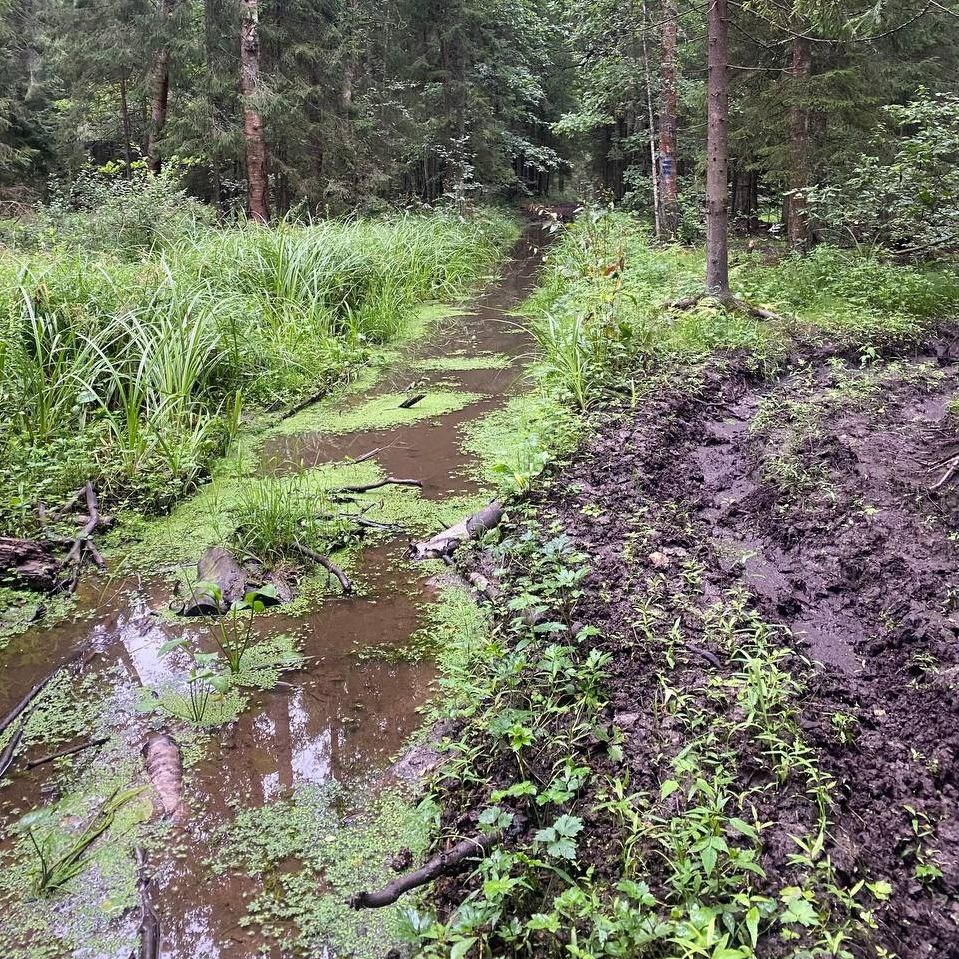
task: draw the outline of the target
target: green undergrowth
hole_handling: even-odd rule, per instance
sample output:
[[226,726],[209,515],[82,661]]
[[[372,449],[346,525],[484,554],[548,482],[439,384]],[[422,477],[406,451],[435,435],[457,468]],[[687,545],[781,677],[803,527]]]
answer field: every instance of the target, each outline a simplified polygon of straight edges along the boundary
[[65,245],[51,252],[0,249],[0,472],[5,495],[0,502],[0,525],[6,533],[33,529],[37,501],[56,505],[89,478],[110,506],[127,504],[146,511],[162,510],[188,493],[235,436],[242,410],[255,415],[330,388],[363,362],[378,363],[377,353],[429,318],[415,316],[422,302],[458,298],[487,276],[518,231],[514,220],[494,211],[468,219],[444,214],[394,216],[378,220],[220,229],[199,225],[156,239],[152,248],[134,259]]
[[553,460],[574,450],[584,424],[553,396],[543,390],[534,390],[510,398],[504,407],[462,426],[463,450],[477,457],[478,465],[473,471],[480,480],[497,485],[510,492],[523,493]]
[[[479,832],[505,833],[461,888],[459,906],[439,918],[422,904],[408,911],[405,933],[425,956],[478,955],[610,957],[753,959],[770,954],[851,957],[851,940],[868,936],[876,909],[891,891],[881,877],[864,877],[847,885],[840,881],[825,849],[836,785],[820,767],[797,722],[806,665],[789,649],[789,635],[757,618],[744,595],[732,593],[709,605],[696,602],[700,572],[693,560],[684,569],[680,594],[666,575],[636,592],[634,620],[623,643],[652,667],[634,713],[621,721],[641,739],[635,769],[629,739],[608,718],[611,648],[579,612],[589,560],[559,530],[546,534],[532,516],[513,529],[496,549],[506,585],[491,626],[483,626],[472,649],[445,677],[445,714],[466,724],[452,743],[434,795],[444,812],[439,836],[447,836],[469,816]],[[773,845],[792,843],[788,870],[767,877],[767,835],[779,828],[769,814],[779,801],[789,804],[791,822]],[[682,611],[701,622],[692,635],[719,653],[722,669],[691,669]],[[643,522],[637,519],[635,548],[642,548]]]
[[442,389],[434,389],[426,393],[425,398],[406,410],[399,406],[411,395],[404,393],[375,396],[356,406],[340,409],[331,409],[325,406],[311,406],[280,424],[277,430],[278,434],[289,435],[317,432],[334,434],[392,428],[407,425],[434,418],[463,409],[483,398],[480,394]]
[[358,912],[349,908],[346,899],[360,890],[377,888],[396,874],[388,862],[398,849],[409,849],[415,859],[422,854],[433,809],[427,804],[415,808],[401,792],[389,790],[365,797],[347,794],[336,786],[320,787],[304,786],[296,790],[291,799],[277,800],[260,807],[239,809],[231,822],[217,828],[213,845],[217,850],[209,865],[214,875],[238,872],[255,880],[259,889],[249,903],[242,925],[256,928],[288,956],[342,955],[384,958],[395,942],[402,922],[402,905]]
[[785,254],[771,266],[755,253],[734,253],[730,274],[734,295],[780,314],[780,320],[761,319],[742,311],[724,309],[715,300],[704,299],[691,309],[673,310],[668,304],[703,292],[704,260],[703,250],[654,243],[646,226],[627,214],[594,209],[583,214],[550,250],[542,284],[526,306],[540,350],[539,374],[554,392],[580,410],[630,392],[652,362],[666,358],[695,361],[718,351],[743,350],[760,372],[778,367],[794,343],[812,341],[879,350],[913,342],[951,316],[959,305],[959,272],[949,265],[915,267],[892,264],[873,255],[823,246],[805,255]]

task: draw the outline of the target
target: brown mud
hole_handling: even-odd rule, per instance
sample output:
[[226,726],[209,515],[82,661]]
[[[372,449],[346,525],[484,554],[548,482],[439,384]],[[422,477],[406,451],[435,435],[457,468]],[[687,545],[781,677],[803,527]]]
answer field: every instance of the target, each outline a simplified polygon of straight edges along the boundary
[[[404,563],[405,540],[398,538],[363,552],[357,568],[362,588],[356,595],[330,598],[304,614],[292,616],[279,611],[260,621],[261,637],[290,633],[302,639],[303,667],[286,674],[275,688],[258,692],[237,720],[214,730],[201,759],[187,764],[184,799],[191,813],[172,839],[170,856],[152,853],[150,898],[160,924],[162,959],[239,959],[280,954],[270,942],[240,924],[253,885],[245,877],[229,873],[213,877],[206,865],[213,831],[240,810],[289,796],[298,786],[334,783],[358,789],[379,778],[421,722],[417,709],[429,699],[434,666],[356,656],[366,646],[402,646],[423,623],[423,607],[432,597],[427,572]],[[432,499],[478,491],[480,462],[460,449],[462,425],[503,405],[523,374],[530,343],[508,311],[517,308],[532,290],[546,233],[530,223],[499,279],[419,346],[413,347],[367,396],[405,389],[415,380],[420,393],[437,386],[480,394],[484,398],[459,412],[398,428],[331,435],[315,432],[269,439],[261,449],[260,473],[278,473],[376,452],[374,458],[386,473],[423,480],[422,496]],[[81,583],[76,616],[55,628],[22,634],[0,654],[0,714],[78,648],[98,652],[89,672],[98,675],[111,698],[111,724],[135,756],[149,724],[134,707],[138,693],[185,668],[176,656],[160,656],[160,646],[168,639],[200,627],[161,615],[172,597],[164,579],[90,577]],[[13,781],[0,790],[0,809],[6,837],[0,849],[12,842],[9,828],[19,815],[58,796],[57,769],[51,763],[26,773],[21,762]],[[511,362],[503,368],[424,372],[414,367],[418,361],[451,356],[475,357],[504,354]],[[138,919],[132,914],[124,920],[132,932]]]
[[[948,959],[959,950],[959,478],[933,491],[945,468],[936,465],[959,450],[959,358],[947,339],[914,356],[862,366],[820,354],[795,361],[786,375],[772,382],[751,378],[734,359],[675,375],[633,409],[606,412],[594,437],[536,500],[540,526],[563,530],[587,557],[590,570],[575,618],[599,629],[599,638],[585,641],[612,654],[609,681],[613,719],[623,729],[630,788],[657,795],[684,734],[657,703],[663,652],[636,638],[639,602],[666,632],[674,625],[684,644],[668,678],[676,697],[698,692],[729,672],[728,651],[709,644],[708,611],[738,595],[764,622],[781,626],[773,634],[804,689],[796,720],[824,772],[836,781],[826,850],[839,882],[849,887],[860,878],[889,881],[893,894],[875,909],[876,929],[857,939],[856,957],[896,954],[901,959]],[[763,835],[762,867],[769,896],[795,881],[793,836],[807,832],[801,785],[787,783],[758,817],[773,824]],[[616,880],[615,836],[601,818],[589,817],[579,845],[598,874]],[[636,847],[652,892],[664,894],[661,856]],[[741,788],[751,787],[766,774],[747,752],[741,755]],[[451,906],[463,897],[462,880],[445,880],[440,899]],[[450,785],[448,821],[484,797],[458,801]],[[770,937],[760,954],[778,957],[786,946]]]

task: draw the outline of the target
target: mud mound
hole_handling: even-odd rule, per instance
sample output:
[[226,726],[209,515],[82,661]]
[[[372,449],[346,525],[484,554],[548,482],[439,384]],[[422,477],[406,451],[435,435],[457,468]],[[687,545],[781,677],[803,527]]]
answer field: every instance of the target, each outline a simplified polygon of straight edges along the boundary
[[[639,411],[614,414],[586,452],[564,473],[540,505],[590,557],[591,571],[579,612],[584,621],[599,627],[612,662],[616,718],[626,732],[631,781],[636,788],[656,790],[664,775],[663,757],[683,736],[667,713],[639,708],[663,695],[655,680],[654,656],[636,641],[638,615],[683,638],[670,695],[679,696],[727,670],[726,651],[710,646],[707,622],[720,599],[736,596],[773,628],[784,666],[802,681],[804,692],[796,720],[824,773],[833,780],[826,853],[837,881],[850,885],[863,876],[890,882],[893,892],[875,910],[876,929],[856,944],[856,955],[873,956],[881,946],[904,958],[959,956],[959,793],[959,478],[946,476],[950,459],[959,451],[959,369],[948,350],[922,357],[860,366],[819,356],[772,384],[747,379],[734,371],[709,369],[697,383],[661,390]],[[800,809],[801,786],[786,784],[760,813],[773,824],[764,835],[763,867],[771,896],[791,881],[793,836],[811,828]],[[758,777],[744,756],[744,777]]]

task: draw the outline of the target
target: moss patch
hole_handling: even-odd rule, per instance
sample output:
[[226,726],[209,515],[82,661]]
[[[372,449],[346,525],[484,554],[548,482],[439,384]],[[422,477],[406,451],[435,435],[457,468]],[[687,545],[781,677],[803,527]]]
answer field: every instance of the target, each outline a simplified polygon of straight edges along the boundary
[[250,903],[243,925],[257,927],[287,955],[312,956],[331,950],[332,954],[362,956],[369,959],[385,956],[398,937],[403,911],[410,902],[382,909],[359,912],[350,909],[345,900],[359,888],[377,888],[394,874],[386,860],[399,849],[409,848],[417,859],[426,847],[426,809],[415,809],[397,790],[352,799],[346,810],[344,793],[335,786],[299,788],[291,798],[240,811],[233,822],[218,829],[212,845],[218,850],[209,865],[215,874],[239,871],[261,884],[261,890]]
[[332,409],[324,405],[310,407],[282,423],[277,429],[277,433],[290,435],[308,432],[337,434],[402,426],[440,416],[460,410],[483,398],[479,393],[434,390],[412,408],[401,410],[400,405],[408,396],[404,393],[392,393],[374,397],[357,407],[341,409]]
[[503,354],[492,353],[483,355],[456,355],[430,358],[419,361],[415,364],[415,369],[427,372],[452,372],[503,369],[507,368],[512,364],[512,360]]
[[480,479],[500,485],[509,490],[524,490],[552,458],[573,449],[582,426],[569,410],[543,392],[535,391],[513,397],[504,407],[482,418],[465,424],[462,429],[464,450],[476,456],[480,462],[476,472]]

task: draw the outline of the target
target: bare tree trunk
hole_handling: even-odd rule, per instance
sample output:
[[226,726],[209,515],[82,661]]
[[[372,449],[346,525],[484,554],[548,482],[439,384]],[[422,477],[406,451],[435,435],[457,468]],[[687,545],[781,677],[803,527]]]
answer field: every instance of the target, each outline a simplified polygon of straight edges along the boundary
[[664,234],[668,239],[674,236],[679,220],[677,154],[677,112],[678,102],[676,65],[678,25],[676,0],[663,0],[662,7],[663,30],[661,52],[661,105],[659,135],[659,158],[661,225]]
[[707,21],[708,49],[708,73],[706,203],[706,293],[725,302],[732,299],[729,286],[728,249],[728,21],[727,0],[710,0]]
[[265,224],[269,219],[267,164],[267,147],[263,130],[263,123],[254,101],[258,89],[260,66],[260,51],[258,31],[258,0],[240,0],[241,17],[240,40],[240,86],[243,104],[244,137],[246,145],[246,161],[249,217]]
[[[157,143],[166,124],[168,108],[170,52],[169,48],[165,43],[157,53],[154,61],[153,76],[153,98],[150,128],[147,147],[147,166],[155,174],[160,174],[161,162],[157,148]],[[161,28],[165,28],[168,19],[174,11],[176,0],[160,0],[159,11]]]
[[805,250],[809,243],[809,230],[806,206],[805,190],[809,185],[810,169],[810,121],[809,112],[800,102],[805,93],[803,87],[811,72],[811,49],[809,39],[796,35],[793,41],[790,75],[792,79],[792,104],[789,111],[790,163],[789,193],[786,204],[786,226],[789,245],[796,250]]
[[131,127],[127,91],[127,74],[124,70],[120,76],[119,86],[120,90],[120,100],[121,116],[124,144],[125,170],[125,178],[128,180],[132,179],[132,158]]
[[646,0],[643,0],[642,7],[643,22],[642,31],[642,52],[645,82],[650,156],[651,163],[650,170],[654,216],[655,234],[658,238],[661,234],[661,205],[657,172],[656,141],[651,82],[647,40],[648,18]]

